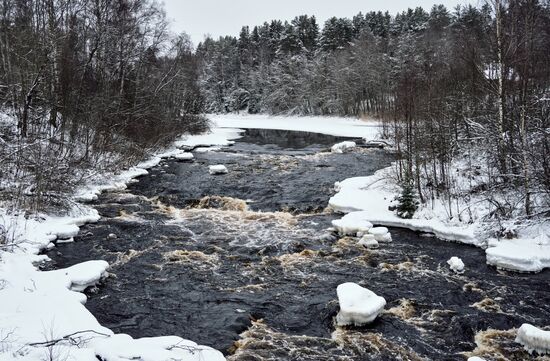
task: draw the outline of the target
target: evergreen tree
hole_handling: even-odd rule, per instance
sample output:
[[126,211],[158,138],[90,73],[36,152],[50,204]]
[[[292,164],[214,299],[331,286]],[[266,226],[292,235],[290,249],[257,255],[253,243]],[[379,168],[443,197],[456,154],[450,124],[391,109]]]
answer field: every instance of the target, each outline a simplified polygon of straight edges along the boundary
[[396,209],[397,215],[401,218],[407,219],[411,219],[416,211],[418,207],[418,202],[417,202],[414,190],[413,182],[407,179],[402,186],[402,190],[401,195],[397,198],[398,202]]

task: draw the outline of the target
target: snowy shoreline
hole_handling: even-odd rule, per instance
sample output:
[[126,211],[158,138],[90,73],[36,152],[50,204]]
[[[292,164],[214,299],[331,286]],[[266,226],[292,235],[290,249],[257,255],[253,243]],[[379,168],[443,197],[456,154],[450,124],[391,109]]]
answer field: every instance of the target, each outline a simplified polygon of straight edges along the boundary
[[115,334],[110,330],[100,325],[93,315],[85,308],[86,295],[82,293],[86,288],[97,284],[108,275],[109,264],[101,260],[84,262],[67,268],[50,271],[39,271],[38,266],[49,259],[40,252],[55,247],[55,243],[72,242],[83,224],[99,222],[100,216],[95,209],[83,203],[96,199],[101,192],[125,189],[134,178],[148,174],[148,169],[157,165],[165,158],[177,158],[186,153],[180,147],[190,147],[233,144],[231,139],[240,138],[241,129],[215,129],[209,134],[183,137],[167,149],[136,165],[116,175],[105,175],[74,191],[74,205],[65,216],[55,216],[40,214],[27,218],[24,211],[14,214],[9,213],[6,209],[0,208],[0,226],[4,227],[12,242],[0,249],[0,347],[0,361],[15,360],[42,360],[45,355],[55,354],[67,360],[94,361],[99,357],[106,361],[137,358],[158,361],[171,359],[216,361],[225,359],[220,351],[174,336],[134,339],[124,334]]

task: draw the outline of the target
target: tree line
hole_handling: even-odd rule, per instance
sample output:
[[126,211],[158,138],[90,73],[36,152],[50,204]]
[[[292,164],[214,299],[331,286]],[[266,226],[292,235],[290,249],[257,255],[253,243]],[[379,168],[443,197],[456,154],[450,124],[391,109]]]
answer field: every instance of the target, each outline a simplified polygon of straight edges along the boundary
[[[392,137],[401,156],[397,170],[401,182],[412,183],[420,202],[426,202],[438,198],[448,198],[448,212],[451,217],[462,217],[464,210],[453,206],[453,202],[465,195],[460,192],[487,194],[497,217],[509,215],[520,208],[525,215],[549,212],[548,195],[550,188],[549,116],[550,112],[550,2],[546,0],[492,0],[479,7],[468,5],[449,10],[442,5],[435,5],[428,11],[419,7],[396,14],[377,12],[360,13],[352,18],[330,18],[320,27],[315,17],[299,16],[289,22],[275,20],[253,27],[244,26],[238,37],[207,38],[196,48],[200,62],[200,83],[207,111],[313,115],[343,115],[375,117],[384,121],[385,135]],[[457,170],[452,167],[458,160],[469,165],[471,184],[458,184]],[[516,189],[512,198],[501,196],[511,189]]]
[[119,164],[144,155],[144,150],[165,144],[181,132],[202,130],[207,123],[196,115],[202,112],[203,102],[198,85],[197,60],[189,37],[185,34],[175,35],[170,33],[164,10],[155,0],[0,0],[0,111],[18,121],[15,127],[3,125],[0,134],[1,179],[11,185],[18,185],[20,193],[27,194],[34,204],[51,203],[56,191],[69,189],[85,169],[96,169],[102,166]]

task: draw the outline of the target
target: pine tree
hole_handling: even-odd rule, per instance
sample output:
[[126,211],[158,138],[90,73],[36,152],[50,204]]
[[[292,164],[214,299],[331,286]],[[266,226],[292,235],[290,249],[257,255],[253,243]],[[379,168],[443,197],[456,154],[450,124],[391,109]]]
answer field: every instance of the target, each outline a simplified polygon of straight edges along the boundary
[[397,214],[400,218],[411,219],[418,207],[418,203],[415,195],[413,182],[409,180],[405,181],[402,187],[402,193],[398,198]]

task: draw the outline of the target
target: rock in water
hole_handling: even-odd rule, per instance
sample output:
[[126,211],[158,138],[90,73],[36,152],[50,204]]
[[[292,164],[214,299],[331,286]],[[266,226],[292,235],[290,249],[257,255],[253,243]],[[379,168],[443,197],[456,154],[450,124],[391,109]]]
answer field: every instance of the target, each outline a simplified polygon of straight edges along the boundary
[[223,165],[214,165],[209,167],[209,173],[212,175],[227,174],[228,172],[227,168]]
[[365,219],[363,212],[350,212],[340,219],[332,221],[332,225],[336,228],[340,235],[346,236],[344,235],[354,236],[358,234],[366,234],[373,226],[369,221]]
[[334,153],[344,153],[344,152],[354,148],[357,146],[355,142],[351,141],[343,141],[345,142],[338,143],[334,145],[331,147],[331,151]]
[[373,235],[375,239],[379,242],[391,242],[392,240],[391,235],[386,227],[374,227],[368,230],[369,234]]
[[376,295],[375,293],[354,283],[349,282],[341,284],[337,287],[337,294],[340,306],[340,310],[337,316],[337,324],[340,326],[350,325],[361,326],[372,322],[384,309],[386,302],[384,298]]
[[379,247],[379,243],[378,242],[372,234],[367,234],[362,237],[358,243],[361,245],[365,246],[367,248],[371,249],[375,249]]
[[456,273],[463,273],[464,271],[464,267],[465,267],[463,262],[460,258],[456,257],[451,257],[447,262],[449,265],[451,270],[452,270]]
[[184,161],[187,160],[192,160],[194,157],[192,153],[186,152],[182,152],[184,153],[180,153],[175,156],[175,159]]
[[522,344],[529,353],[533,353],[535,351],[541,354],[550,353],[550,331],[545,331],[538,328],[532,325],[528,324],[523,324],[519,329],[517,333],[516,342]]

